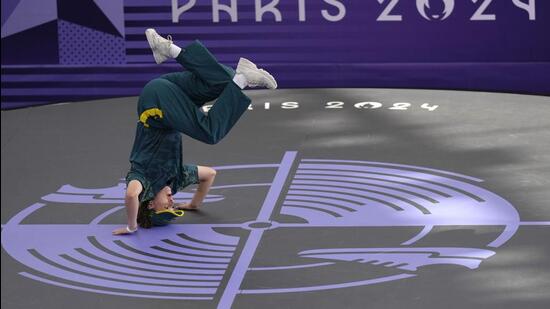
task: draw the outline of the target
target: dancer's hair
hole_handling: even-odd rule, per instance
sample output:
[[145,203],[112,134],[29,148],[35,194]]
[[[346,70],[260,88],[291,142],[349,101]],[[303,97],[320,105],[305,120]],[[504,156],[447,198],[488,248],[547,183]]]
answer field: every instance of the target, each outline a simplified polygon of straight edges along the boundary
[[152,222],[151,217],[154,212],[154,210],[148,207],[151,201],[149,199],[148,201],[144,201],[140,203],[138,210],[137,221],[138,225],[142,228],[146,228],[147,229],[152,227],[153,226]]

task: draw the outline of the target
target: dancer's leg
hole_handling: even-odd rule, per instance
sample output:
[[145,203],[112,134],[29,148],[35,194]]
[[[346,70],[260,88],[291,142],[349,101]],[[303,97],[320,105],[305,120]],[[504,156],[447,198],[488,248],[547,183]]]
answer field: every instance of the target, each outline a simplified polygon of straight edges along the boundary
[[269,72],[259,68],[252,62],[244,58],[240,58],[237,68],[236,73],[231,69],[218,63],[214,56],[198,41],[196,41],[183,49],[173,43],[170,35],[167,40],[162,37],[153,29],[147,29],[145,33],[149,44],[152,50],[155,61],[159,64],[171,58],[174,58],[187,69],[211,86],[223,85],[232,80],[242,89],[246,87],[266,87],[272,89],[277,89],[277,82]]
[[212,86],[207,83],[198,76],[188,71],[184,71],[182,72],[176,72],[163,75],[159,77],[168,80],[182,89],[197,106],[201,107],[207,102],[215,100],[222,92],[225,86],[224,84]]
[[226,135],[249,106],[250,100],[237,85],[231,82],[227,83],[215,104],[208,114],[204,114],[183,89],[167,79],[157,78],[148,83],[144,88],[139,98],[138,113],[141,122],[147,127],[154,127],[164,129],[174,129],[191,137],[209,144],[215,144]]
[[[180,52],[176,60],[189,71],[162,76],[166,81],[164,93],[158,95],[164,97],[159,101],[163,114],[163,121],[166,125],[191,137],[210,144],[215,144],[226,135],[249,106],[250,100],[232,80],[234,74],[233,70],[217,62],[214,56],[199,42],[195,41]],[[206,115],[198,108],[199,104],[193,101],[209,101],[218,97],[214,105]],[[172,98],[166,97],[165,92],[169,92]]]
[[[182,50],[173,44],[171,40],[162,39],[153,29],[148,29],[146,33],[148,41],[153,51],[156,62],[160,63],[171,57],[175,57],[178,62],[192,74],[177,74],[166,76],[162,79],[165,83],[158,82],[165,90],[157,94],[159,98],[158,102],[163,112],[162,122],[167,126],[194,138],[210,144],[216,143],[227,134],[250,104],[250,99],[243,94],[241,89],[248,85],[261,86],[276,88],[276,82],[269,73],[256,67],[253,63],[241,57],[237,71],[242,70],[236,76],[233,70],[217,62],[216,58],[197,40]],[[208,115],[202,113],[193,99],[199,98],[203,101],[220,95]]]
[[180,54],[175,58],[177,62],[181,64],[186,69],[198,77],[203,81],[212,86],[219,85],[224,85],[232,81],[235,72],[230,68],[219,63],[217,60],[200,41],[196,40],[184,48]]
[[211,101],[217,98],[220,94],[224,87],[215,87],[219,89],[215,89],[209,85],[197,76],[189,71],[179,72],[169,73],[161,76],[160,78],[165,79],[171,82],[180,88],[184,92],[186,93],[196,106],[201,107],[207,102]]
[[[166,100],[160,102],[163,112],[163,123],[168,126],[193,138],[209,144],[214,144],[220,141],[231,129],[246,110],[250,104],[250,99],[242,93],[241,89],[233,83],[228,83],[213,106],[207,114],[204,114],[186,95],[179,87],[173,86],[172,90],[176,90],[180,91],[176,101],[169,102]],[[166,83],[175,84],[166,81]]]
[[170,81],[178,86],[194,101],[195,105],[200,106],[209,101],[216,99],[221,93],[226,85],[231,81],[235,74],[233,69],[218,62],[214,56],[197,40],[183,49],[175,59],[188,71],[177,72],[166,74],[160,77]]

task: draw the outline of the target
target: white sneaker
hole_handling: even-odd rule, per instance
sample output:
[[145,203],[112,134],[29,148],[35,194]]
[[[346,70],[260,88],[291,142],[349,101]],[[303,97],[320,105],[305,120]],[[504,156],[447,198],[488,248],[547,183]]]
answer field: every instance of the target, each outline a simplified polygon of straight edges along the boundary
[[246,68],[249,69],[258,69],[256,65],[248,59],[244,58],[241,57],[237,66],[236,72],[238,73],[242,73],[241,71]]
[[172,44],[172,38],[169,34],[166,39],[162,37],[153,29],[149,28],[145,32],[146,37],[150,47],[152,49],[154,58],[156,63],[160,64],[170,58],[170,47]]
[[236,71],[236,72],[244,75],[247,81],[247,86],[252,87],[265,87],[271,89],[277,89],[277,83],[273,76],[268,72],[262,69],[258,69],[254,63],[249,60],[244,58],[240,58]]

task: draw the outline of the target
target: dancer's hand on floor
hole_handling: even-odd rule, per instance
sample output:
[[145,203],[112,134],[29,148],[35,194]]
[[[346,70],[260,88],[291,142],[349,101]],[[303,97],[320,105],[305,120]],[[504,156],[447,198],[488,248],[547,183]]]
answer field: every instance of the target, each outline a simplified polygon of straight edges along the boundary
[[174,208],[176,209],[183,210],[197,210],[198,208],[198,206],[196,205],[194,205],[188,202],[183,202],[185,203],[178,203],[174,204]]
[[127,227],[116,228],[112,233],[114,235],[122,235],[130,234],[134,233],[127,228]]

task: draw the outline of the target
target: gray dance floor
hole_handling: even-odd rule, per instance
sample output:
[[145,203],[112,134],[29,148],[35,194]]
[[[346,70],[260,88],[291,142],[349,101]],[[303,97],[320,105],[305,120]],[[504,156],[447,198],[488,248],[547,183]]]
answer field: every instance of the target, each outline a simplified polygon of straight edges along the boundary
[[[124,183],[136,120],[136,97],[27,108],[1,112],[2,308],[16,308],[362,308],[549,308],[550,302],[550,97],[474,92],[382,89],[294,89],[271,91],[248,91],[254,104],[227,137],[217,145],[206,145],[184,136],[184,163],[212,166],[219,170],[214,186],[199,212],[188,212],[173,225],[145,230],[129,236],[111,236],[112,229],[125,224]],[[190,199],[194,186],[175,196],[179,202]]]

